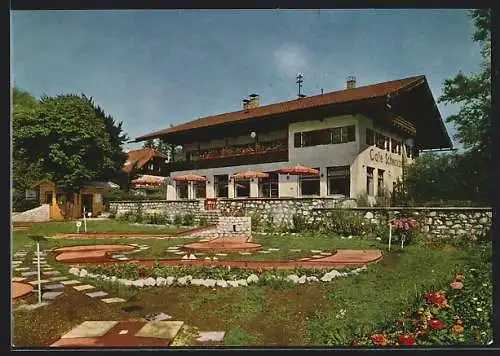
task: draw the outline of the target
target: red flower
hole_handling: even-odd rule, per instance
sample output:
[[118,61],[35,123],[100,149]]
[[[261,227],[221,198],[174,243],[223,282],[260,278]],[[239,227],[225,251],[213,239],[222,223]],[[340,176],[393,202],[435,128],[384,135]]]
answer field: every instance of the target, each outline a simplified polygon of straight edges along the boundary
[[388,341],[384,334],[375,334],[370,337],[370,338],[373,342],[375,345],[384,346],[388,344]]
[[460,281],[464,280],[465,278],[465,276],[461,274],[456,274],[455,276],[455,280]]
[[452,330],[454,333],[458,334],[463,333],[464,329],[461,325],[453,325]]
[[398,339],[400,345],[415,345],[416,343],[416,341],[414,337],[410,335],[400,335]]
[[437,319],[432,319],[428,321],[428,325],[431,329],[436,330],[441,330],[445,328],[445,325],[441,320]]
[[425,296],[425,297],[429,303],[434,304],[440,306],[442,306],[446,304],[446,298],[444,294],[442,293],[436,292],[432,292],[434,293],[427,293]]

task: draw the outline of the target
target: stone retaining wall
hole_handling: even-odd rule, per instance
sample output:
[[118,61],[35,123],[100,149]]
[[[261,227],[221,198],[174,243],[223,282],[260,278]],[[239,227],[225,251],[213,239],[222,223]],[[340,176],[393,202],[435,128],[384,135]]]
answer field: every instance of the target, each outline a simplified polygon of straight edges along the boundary
[[[158,201],[142,202],[144,210],[160,213],[166,213],[172,218],[176,215],[194,214],[196,223],[203,215],[210,224],[217,224],[219,215],[224,216],[251,216],[260,220],[260,222],[271,221],[274,226],[292,225],[294,215],[301,215],[309,222],[325,219],[327,211],[336,208],[360,214],[373,223],[387,222],[388,211],[404,213],[406,211],[422,223],[421,228],[423,232],[439,236],[453,236],[468,235],[474,237],[482,234],[491,228],[492,208],[443,207],[383,208],[356,208],[354,200],[345,200],[333,198],[253,198],[251,199],[219,199],[218,204],[218,211],[205,211],[203,200],[169,201]],[[117,208],[117,216],[125,212],[136,209],[137,202],[110,202],[111,209]]]
[[[357,208],[345,209],[362,216],[368,221],[375,224],[388,223],[388,213],[393,219],[399,216],[405,216],[412,217],[420,223],[420,231],[426,233],[445,238],[452,238],[464,236],[474,239],[486,233],[491,229],[492,223],[492,208],[445,207],[412,207],[410,208],[394,207],[392,208]],[[325,219],[329,210],[325,209],[318,209],[313,212],[312,217],[313,220],[320,220]]]
[[43,204],[43,205],[27,211],[16,214],[12,216],[12,222],[37,222],[50,221],[50,204]]

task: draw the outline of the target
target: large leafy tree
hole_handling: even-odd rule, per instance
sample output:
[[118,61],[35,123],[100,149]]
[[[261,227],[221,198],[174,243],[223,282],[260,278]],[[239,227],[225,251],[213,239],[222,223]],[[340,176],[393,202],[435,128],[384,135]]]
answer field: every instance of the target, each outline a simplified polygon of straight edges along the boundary
[[[52,97],[44,96],[34,109],[29,109],[24,106],[17,108],[14,103],[13,128],[13,143],[14,159],[37,166],[43,176],[54,181],[58,187],[69,193],[79,190],[85,181],[104,178],[110,178],[122,164],[120,141],[125,139],[121,132],[121,122],[118,126],[110,117],[106,117],[100,108],[96,108],[91,98],[71,94]],[[22,99],[26,96],[15,94]],[[31,102],[24,98],[22,102]],[[22,171],[16,174],[21,175]]]
[[491,9],[486,9],[470,10],[470,15],[474,22],[475,30],[472,39],[480,44],[483,60],[478,73],[467,75],[460,72],[452,79],[447,79],[444,83],[443,93],[438,101],[448,104],[459,104],[460,108],[457,114],[449,116],[446,121],[454,124],[457,129],[456,137],[462,144],[466,151],[461,162],[457,167],[463,174],[462,178],[465,189],[470,189],[473,199],[486,201],[491,198],[492,186],[492,177],[490,172],[491,162]]

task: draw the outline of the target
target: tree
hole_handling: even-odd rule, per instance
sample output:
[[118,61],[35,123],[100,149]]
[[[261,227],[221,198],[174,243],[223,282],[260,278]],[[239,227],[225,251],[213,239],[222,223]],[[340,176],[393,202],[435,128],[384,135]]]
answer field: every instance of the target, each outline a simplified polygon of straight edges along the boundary
[[[96,109],[91,100],[84,95],[79,96],[71,94],[54,97],[44,96],[34,110],[27,112],[27,110],[15,110],[13,124],[13,149],[26,162],[33,164],[38,164],[43,175],[56,183],[57,187],[63,189],[69,194],[80,189],[86,180],[93,180],[108,175],[124,162],[115,163],[118,148],[117,143],[112,141],[112,136],[119,141],[121,136],[121,125],[115,126],[113,120],[108,120],[97,114]],[[108,132],[109,128],[113,128],[114,135]]]
[[469,179],[463,185],[473,190],[475,199],[489,201],[492,196],[492,182],[490,170],[491,164],[491,9],[480,9],[469,11],[476,29],[472,37],[474,41],[480,43],[483,60],[479,72],[475,74],[465,75],[460,71],[454,78],[445,80],[444,84],[443,93],[438,101],[447,104],[460,104],[460,109],[458,113],[447,118],[447,122],[454,123],[458,131],[456,137],[463,145],[466,150],[463,161],[459,168],[463,166],[464,179]]

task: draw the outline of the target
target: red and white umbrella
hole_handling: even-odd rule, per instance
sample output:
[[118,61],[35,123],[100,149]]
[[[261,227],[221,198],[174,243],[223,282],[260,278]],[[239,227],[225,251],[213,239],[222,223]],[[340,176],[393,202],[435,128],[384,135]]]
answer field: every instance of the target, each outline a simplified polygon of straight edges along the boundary
[[198,182],[202,182],[207,181],[207,177],[194,174],[190,174],[186,175],[183,175],[172,178],[177,182],[184,182],[182,181],[191,182],[195,181]]
[[233,175],[232,176],[231,178],[237,180],[247,179],[258,178],[268,178],[269,176],[269,174],[261,172],[250,171],[246,171],[244,172],[240,172]]
[[320,175],[320,171],[316,169],[304,166],[298,165],[291,167],[287,167],[279,169],[279,173],[281,174],[298,175]]
[[159,176],[146,175],[142,175],[142,176],[136,179],[132,180],[132,184],[136,186],[160,186],[165,184],[165,177]]

